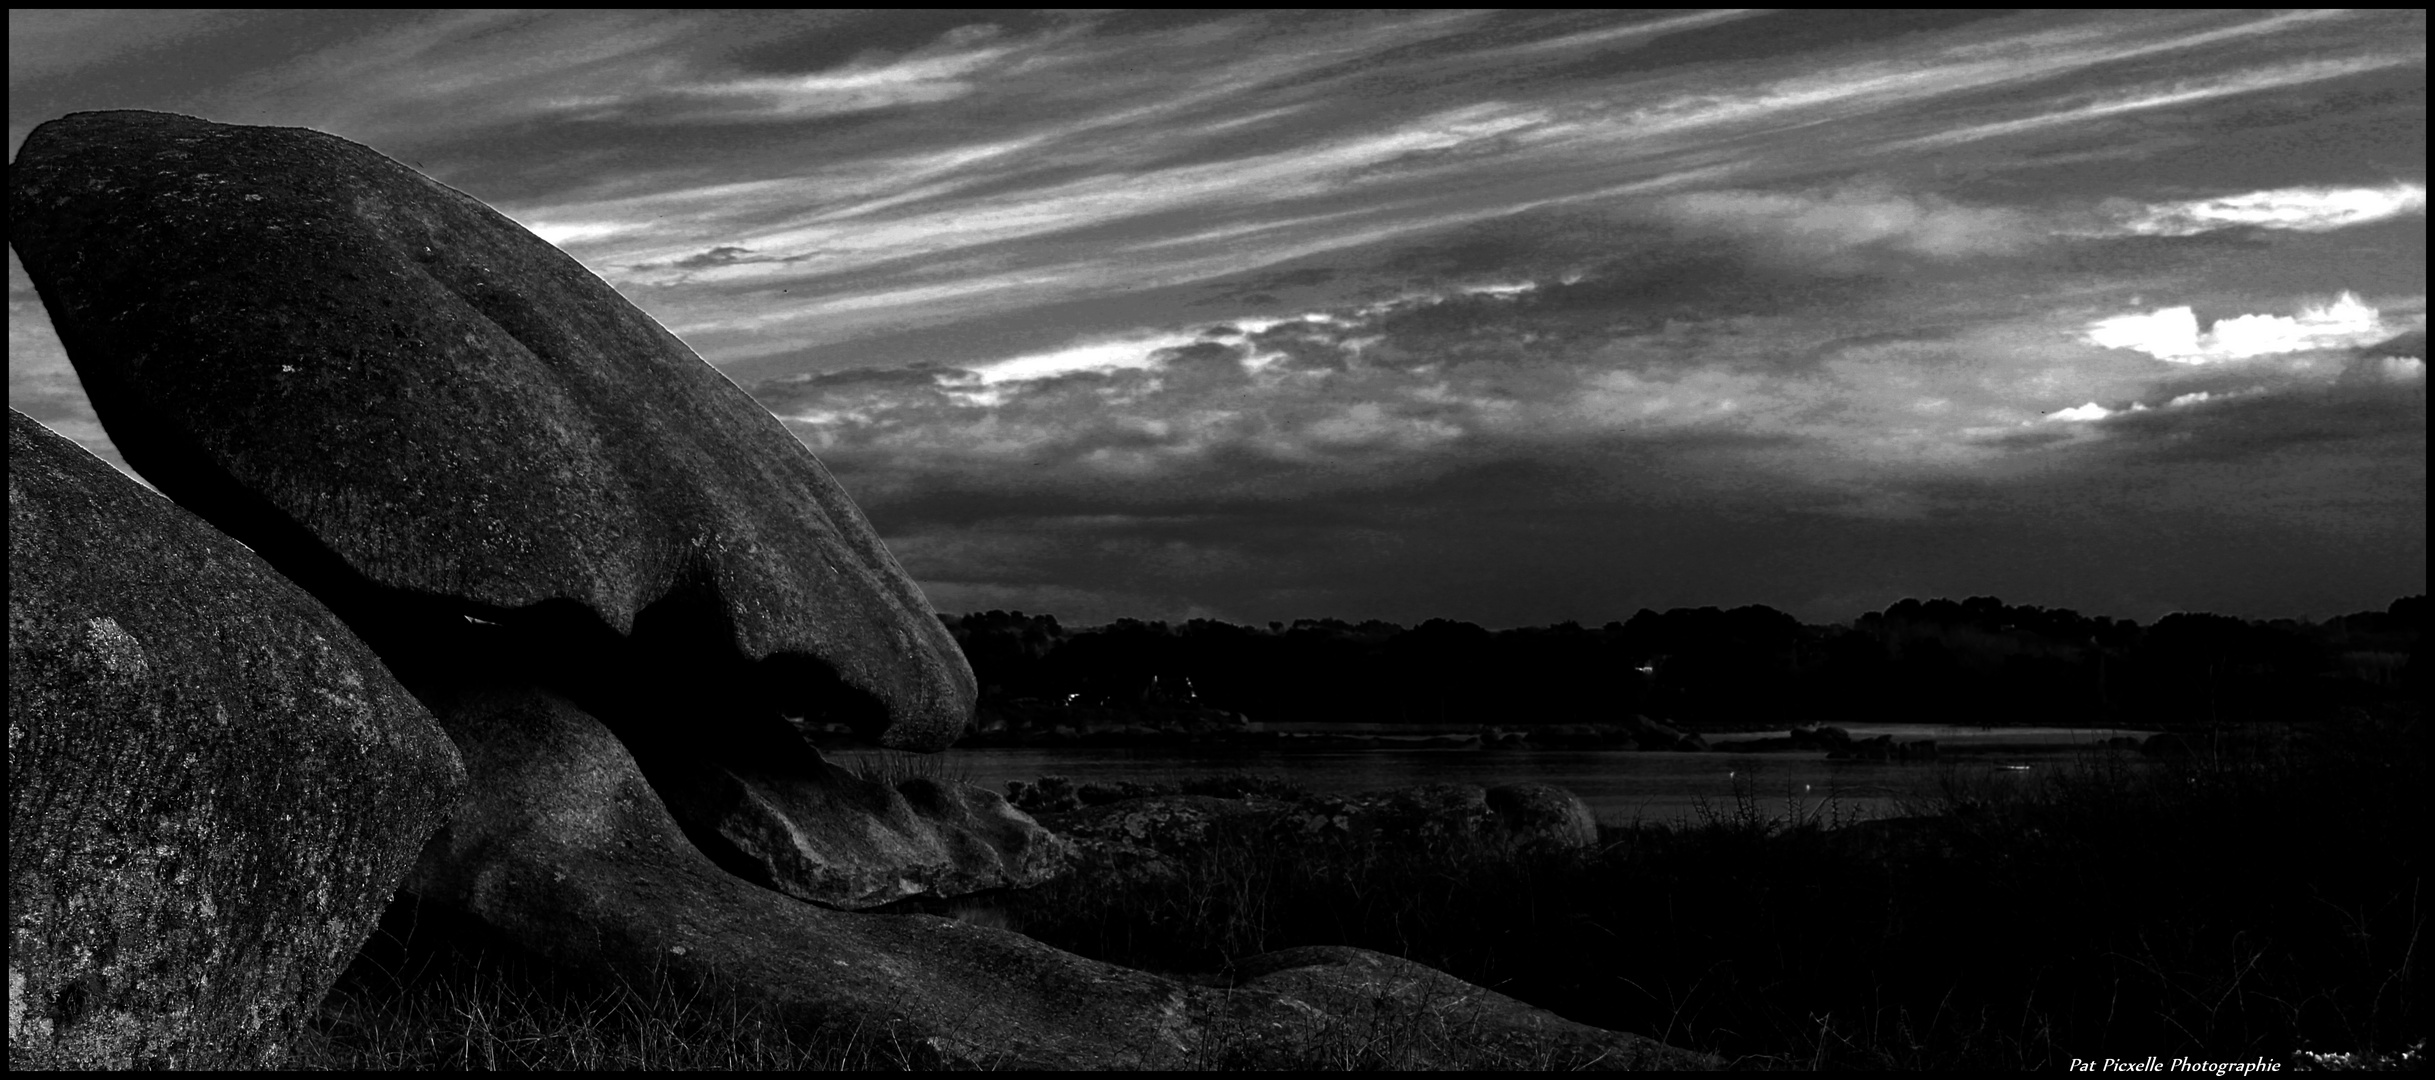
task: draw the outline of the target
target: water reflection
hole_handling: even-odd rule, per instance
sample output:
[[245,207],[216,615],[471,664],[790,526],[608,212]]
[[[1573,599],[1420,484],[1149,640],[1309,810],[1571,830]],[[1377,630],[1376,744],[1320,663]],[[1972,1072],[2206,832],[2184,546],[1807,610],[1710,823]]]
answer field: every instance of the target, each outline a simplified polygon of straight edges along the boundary
[[1217,747],[956,749],[940,755],[948,774],[1003,792],[1005,782],[1059,774],[1077,783],[1114,781],[1173,782],[1189,777],[1236,771],[1279,774],[1317,792],[1351,793],[1442,781],[1488,785],[1528,781],[1555,784],[1577,793],[1607,825],[1696,819],[1702,805],[1731,813],[1739,800],[1763,814],[1826,821],[1888,816],[1935,800],[1946,783],[2015,783],[2089,755],[2107,753],[2105,739],[2145,732],[2057,728],[1992,730],[1924,725],[1877,725],[1849,728],[1856,739],[1891,733],[1898,740],[1936,738],[1947,756],[1941,763],[1897,763],[1826,759],[1819,753],[1764,754],[1535,750],[1367,750],[1284,752]]

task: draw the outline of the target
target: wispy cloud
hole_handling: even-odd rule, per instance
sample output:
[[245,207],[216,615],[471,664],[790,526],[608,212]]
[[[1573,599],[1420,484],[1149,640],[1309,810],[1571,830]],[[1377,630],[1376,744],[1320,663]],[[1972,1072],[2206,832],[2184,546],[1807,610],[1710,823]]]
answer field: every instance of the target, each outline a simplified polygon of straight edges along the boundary
[[[653,123],[672,123],[795,120],[904,106],[937,104],[975,93],[984,69],[1007,60],[1013,48],[987,46],[997,30],[984,24],[964,27],[945,35],[935,47],[886,61],[855,63],[842,68],[802,75],[735,77],[668,86],[671,94],[702,100],[702,108],[649,116]],[[631,96],[600,102],[611,106]]]
[[2227,228],[2245,227],[2320,232],[2377,222],[2406,215],[2425,215],[2424,184],[2397,183],[2378,188],[2303,187],[2260,191],[2141,207],[2122,214],[2116,228],[2137,235],[2186,236]]
[[1882,245],[1942,259],[2015,251],[2045,238],[2033,217],[2007,208],[1965,206],[1937,196],[1900,193],[1882,184],[1858,184],[1824,192],[1780,193],[1730,191],[1687,194],[1663,199],[1660,212],[1684,222],[1788,246],[1808,254],[1830,254],[1853,248]]
[[[2024,550],[2061,594],[2153,597],[2139,566],[2157,536],[2174,536],[2219,581],[2297,580],[2202,534],[2308,522],[2424,540],[2405,463],[2423,450],[2423,140],[2423,11],[1869,12],[734,13],[621,11],[168,14],[12,13],[12,130],[78,107],[136,105],[337,131],[486,200],[568,251],[753,391],[832,464],[944,605],[1017,603],[1090,613],[1459,613],[1519,619],[1593,595],[1624,603],[1766,601],[1941,585],[1988,592]],[[18,331],[39,305],[12,277],[12,401],[72,424],[90,415],[55,354]],[[2279,503],[2190,510],[2223,462],[2296,461]],[[2178,493],[2124,506],[2093,495],[2136,480]],[[2188,596],[2266,595],[2191,573]],[[2361,478],[2314,496],[2306,465]]]

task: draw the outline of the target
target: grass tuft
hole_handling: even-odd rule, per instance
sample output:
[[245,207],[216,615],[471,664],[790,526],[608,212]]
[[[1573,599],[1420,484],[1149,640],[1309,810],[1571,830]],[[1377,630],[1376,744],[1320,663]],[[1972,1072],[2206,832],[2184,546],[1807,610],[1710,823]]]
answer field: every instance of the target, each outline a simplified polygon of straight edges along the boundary
[[739,1000],[685,990],[661,975],[638,985],[591,986],[561,980],[535,961],[456,940],[424,934],[411,942],[395,939],[387,925],[339,981],[285,1067],[292,1069],[345,1071],[454,1070],[832,1070],[910,1067],[918,1058],[910,1045],[860,1029],[807,1033]]

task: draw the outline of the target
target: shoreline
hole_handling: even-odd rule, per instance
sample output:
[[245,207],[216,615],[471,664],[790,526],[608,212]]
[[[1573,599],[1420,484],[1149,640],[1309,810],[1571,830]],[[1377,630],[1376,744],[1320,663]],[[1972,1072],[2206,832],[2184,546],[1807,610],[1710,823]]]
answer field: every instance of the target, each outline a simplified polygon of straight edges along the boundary
[[[1615,724],[1343,725],[1294,724],[1288,731],[1247,723],[1101,722],[994,728],[966,735],[952,749],[1137,749],[1192,748],[1319,753],[1352,750],[1427,750],[1505,752],[1596,750],[1752,754],[1878,755],[1893,759],[1924,758],[2053,751],[2066,745],[2090,750],[2141,752],[2166,730],[2048,725],[1989,726],[1883,724],[1771,726],[1738,725],[1731,729],[1690,730],[1644,720]],[[797,725],[809,742],[825,752],[871,752],[883,749],[834,724],[821,729]]]

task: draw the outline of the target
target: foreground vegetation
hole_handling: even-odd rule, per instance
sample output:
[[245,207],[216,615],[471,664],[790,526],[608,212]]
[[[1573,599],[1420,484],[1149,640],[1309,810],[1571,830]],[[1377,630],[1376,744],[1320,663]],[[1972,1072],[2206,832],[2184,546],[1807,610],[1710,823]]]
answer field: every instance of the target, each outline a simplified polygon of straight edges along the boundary
[[[1403,955],[1591,1024],[1648,1034],[1753,1068],[2048,1068],[2105,1057],[2318,1064],[2411,1063],[2431,1024],[2420,949],[2435,896],[2427,893],[2429,745],[2418,712],[2397,710],[2306,727],[2199,737],[2189,760],[2150,765],[2124,756],[2094,756],[2037,784],[1972,785],[1958,770],[1914,817],[1836,827],[1836,806],[1774,799],[1755,787],[1692,822],[1606,828],[1597,851],[1567,852],[1486,844],[1429,850],[1338,840],[1291,848],[1245,836],[1219,839],[1158,883],[1123,889],[1083,880],[956,906],[955,914],[994,922],[1087,956],[1207,980],[1223,980],[1230,961],[1292,944],[1349,944]],[[886,1067],[907,1061],[880,1038],[808,1046],[746,1012],[637,988],[570,994],[488,957],[421,946],[368,951],[334,994],[298,1064],[307,1067],[756,1068]]]
[[2426,894],[2428,748],[2423,724],[2397,717],[2206,740],[2191,760],[2151,766],[2131,756],[2097,755],[2036,785],[1970,783],[1956,770],[1920,816],[1833,829],[1836,806],[1769,799],[1753,788],[1692,824],[1606,829],[1597,853],[1359,847],[1295,851],[1257,843],[1219,844],[1170,886],[1143,895],[1073,883],[1010,899],[1005,917],[1040,940],[1128,965],[1170,971],[1222,971],[1227,959],[1318,940],[1395,952],[1595,1025],[1646,1033],[1758,1067],[2059,1068],[2075,1056],[2292,1062],[2300,1050],[2391,1060],[2430,1028],[2420,949],[2435,895]]
[[912,1057],[885,1039],[819,1040],[800,1036],[736,1003],[700,1001],[663,983],[639,987],[577,987],[565,985],[525,961],[480,950],[439,947],[378,963],[360,959],[326,1001],[309,1037],[290,1058],[291,1069],[362,1071],[421,1070],[803,1070],[904,1068]]

